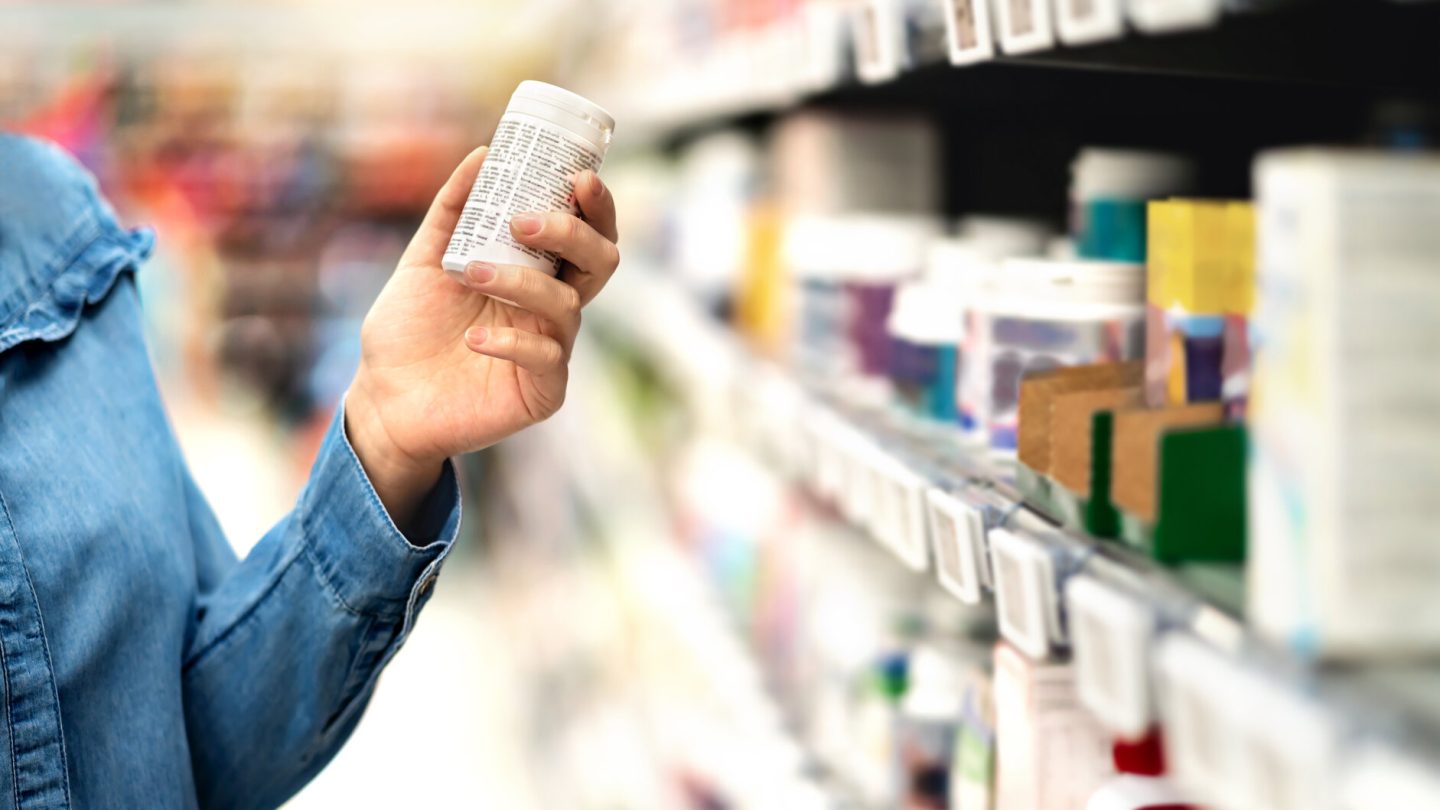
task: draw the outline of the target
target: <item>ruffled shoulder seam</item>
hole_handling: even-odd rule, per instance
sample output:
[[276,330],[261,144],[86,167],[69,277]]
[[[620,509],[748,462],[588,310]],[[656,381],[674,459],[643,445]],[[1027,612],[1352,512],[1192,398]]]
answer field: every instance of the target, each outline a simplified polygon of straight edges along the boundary
[[100,302],[108,295],[121,275],[135,270],[152,252],[155,240],[154,232],[147,227],[128,231],[102,223],[99,234],[80,250],[71,261],[57,272],[48,285],[7,323],[0,323],[0,353],[31,340],[52,342],[64,339],[74,332],[86,306]]

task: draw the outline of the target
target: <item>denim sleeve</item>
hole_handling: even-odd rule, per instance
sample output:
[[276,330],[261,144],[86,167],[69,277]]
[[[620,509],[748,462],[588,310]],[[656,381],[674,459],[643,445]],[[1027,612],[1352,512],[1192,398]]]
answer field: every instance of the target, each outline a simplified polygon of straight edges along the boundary
[[237,564],[193,480],[188,488],[200,586],[196,624],[183,664],[187,727],[199,801],[206,808],[266,808],[278,806],[312,778],[333,756],[355,726],[382,669],[404,641],[459,530],[459,492],[453,467],[447,460],[441,480],[422,505],[420,524],[407,539],[387,515],[346,437],[342,405],[328,432],[308,483],[293,511],[278,523],[242,561]]

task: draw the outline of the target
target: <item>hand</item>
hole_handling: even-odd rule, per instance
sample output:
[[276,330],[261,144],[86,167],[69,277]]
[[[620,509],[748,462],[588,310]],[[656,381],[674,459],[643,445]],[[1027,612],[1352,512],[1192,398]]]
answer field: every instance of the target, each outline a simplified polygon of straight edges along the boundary
[[471,264],[462,283],[443,271],[440,262],[487,150],[482,147],[466,157],[443,187],[361,328],[362,360],[346,399],[346,433],[387,510],[401,529],[437,480],[445,458],[488,446],[557,412],[565,399],[569,357],[580,323],[580,309],[598,294],[619,265],[613,197],[596,175],[589,171],[575,178],[575,196],[582,216],[554,213],[517,215],[511,223],[512,234],[524,245],[556,252],[566,259],[558,279],[533,269]]

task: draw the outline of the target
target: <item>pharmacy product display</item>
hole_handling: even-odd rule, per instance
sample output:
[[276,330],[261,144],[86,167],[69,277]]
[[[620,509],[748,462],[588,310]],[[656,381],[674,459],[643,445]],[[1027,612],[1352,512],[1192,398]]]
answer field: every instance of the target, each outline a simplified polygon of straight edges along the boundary
[[561,88],[535,81],[524,81],[516,88],[489,144],[489,151],[468,197],[441,264],[448,273],[461,273],[470,262],[529,267],[557,274],[562,260],[560,256],[519,244],[510,232],[510,218],[523,212],[576,212],[573,184],[578,174],[599,169],[613,137],[615,119],[604,109],[582,97]]
[[[715,319],[665,293],[666,247],[651,246],[642,273],[604,322],[653,359],[697,418],[696,433],[739,448],[807,511],[860,530],[894,558],[895,572],[849,578],[849,595],[813,609],[878,640],[865,655],[836,641],[818,658],[825,690],[801,744],[863,806],[931,806],[953,806],[1036,808],[1257,807],[1300,810],[1372,766],[1342,753],[1371,744],[1436,766],[1421,741],[1440,728],[1434,700],[1423,696],[1434,669],[1390,662],[1428,654],[1425,621],[1395,622],[1391,610],[1436,611],[1432,596],[1414,588],[1365,597],[1364,565],[1336,575],[1354,556],[1342,543],[1430,516],[1402,499],[1440,459],[1407,415],[1425,413],[1429,388],[1409,375],[1429,367],[1429,298],[1419,258],[1431,256],[1428,194],[1440,193],[1431,158],[1359,151],[1262,152],[1255,161],[1257,199],[1189,196],[1206,182],[1183,154],[1082,148],[1069,190],[1054,188],[1055,223],[1072,214],[1067,240],[1025,218],[966,214],[900,240],[902,216],[863,209],[781,214],[763,224],[781,231],[763,281],[752,270],[736,276],[737,300],[756,282],[789,291],[781,346],[757,338],[745,318]],[[958,612],[991,605],[1000,641],[978,665],[974,631],[956,635],[921,607],[937,597],[927,585],[899,601],[884,583],[898,572],[928,572]],[[1420,476],[1405,485],[1378,472],[1387,434],[1336,426],[1359,405],[1400,408],[1386,418],[1411,442],[1403,469]],[[1274,785],[1255,773],[1252,756],[1215,753],[1232,736],[1259,751],[1301,728],[1315,728],[1314,744],[1283,754]],[[1375,502],[1340,499],[1322,459],[1348,458],[1353,498],[1373,490],[1354,477],[1375,469],[1389,496],[1383,522]],[[1431,581],[1422,551],[1394,534],[1364,550],[1379,568],[1408,559],[1413,584]],[[1383,258],[1352,230],[1400,198],[1412,207],[1387,214]],[[770,177],[769,193],[785,197],[788,177],[825,177],[820,154]],[[650,327],[621,313],[689,310]],[[1349,362],[1365,364],[1355,389],[1331,379]],[[1252,708],[1273,703],[1286,709],[1272,728]],[[1386,331],[1368,325],[1385,295]],[[890,593],[857,615],[863,592]],[[787,622],[801,640],[821,625]],[[1349,529],[1317,531],[1315,514]],[[1407,387],[1384,393],[1392,369]],[[1346,658],[1351,669],[1330,669],[1326,658]],[[894,625],[896,604],[913,617]]]

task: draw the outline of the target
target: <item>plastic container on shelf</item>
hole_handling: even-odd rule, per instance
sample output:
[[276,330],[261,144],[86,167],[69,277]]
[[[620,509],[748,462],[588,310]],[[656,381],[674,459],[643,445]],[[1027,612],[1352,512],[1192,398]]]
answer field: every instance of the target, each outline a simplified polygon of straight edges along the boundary
[[1148,199],[1184,193],[1189,190],[1193,180],[1193,164],[1183,156],[1162,152],[1090,147],[1081,150],[1071,167],[1071,230],[1078,242],[1078,252],[1082,258],[1144,263],[1146,257],[1146,203]]
[[963,335],[961,300],[952,287],[929,280],[906,282],[897,289],[893,306],[889,315],[888,330],[892,340],[890,377],[901,403],[917,415],[949,424],[957,423],[957,391],[958,347]]
[[1143,356],[1145,270],[1142,264],[1082,260],[1010,259],[1003,262],[975,315],[987,358],[971,376],[970,388],[986,393],[967,403],[976,422],[984,425],[992,449],[1009,455],[1016,450],[1019,384],[1025,373],[1056,367],[1128,360]]
[[985,337],[977,328],[979,321],[975,315],[978,302],[986,296],[1000,260],[1008,257],[1041,255],[1052,236],[1050,229],[1041,223],[1008,217],[978,215],[960,220],[957,237],[933,241],[929,253],[927,278],[945,289],[958,300],[961,334],[956,359],[955,383],[956,419],[967,436],[984,440],[983,427],[976,419],[976,409],[970,404],[983,397],[984,391],[976,387],[982,382],[969,373],[966,357],[988,357]]
[[878,214],[850,214],[828,217],[807,217],[792,222],[786,230],[783,253],[795,283],[796,362],[808,373],[837,378],[867,378],[883,381],[889,372],[891,347],[887,326],[897,284],[917,277],[924,271],[927,246],[938,233],[938,224],[928,217]]
[[890,367],[890,340],[886,328],[896,288],[901,282],[917,277],[924,271],[928,245],[938,234],[938,224],[931,219],[917,216],[885,215],[862,215],[849,220],[844,248],[851,259],[843,273],[842,282],[848,319],[848,337],[855,351],[860,376],[873,378],[886,376]]

